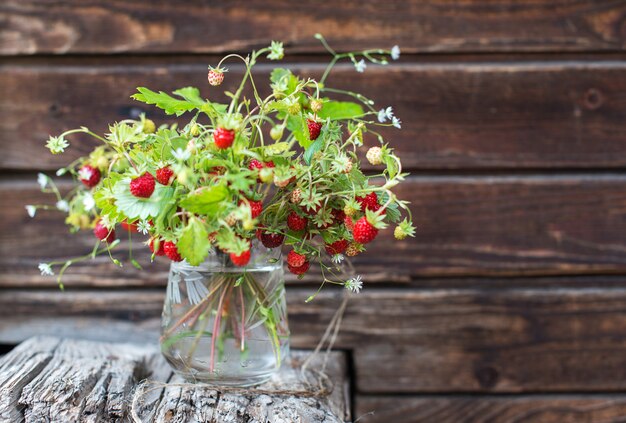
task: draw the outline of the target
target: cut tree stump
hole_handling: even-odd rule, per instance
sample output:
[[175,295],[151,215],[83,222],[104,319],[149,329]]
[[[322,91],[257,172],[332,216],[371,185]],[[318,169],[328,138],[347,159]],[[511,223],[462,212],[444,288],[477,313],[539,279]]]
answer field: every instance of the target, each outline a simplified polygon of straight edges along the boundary
[[122,344],[42,337],[35,337],[24,342],[0,359],[0,422],[243,422],[254,423],[277,422],[327,423],[342,422],[350,420],[348,384],[345,355],[339,351],[329,354],[325,373],[329,379],[322,386],[314,384],[319,379],[315,371],[322,368],[324,354],[315,356],[305,372],[301,372],[301,365],[311,352],[292,351],[290,360],[272,380],[256,388],[231,391],[200,384],[188,384],[173,372],[154,345]]

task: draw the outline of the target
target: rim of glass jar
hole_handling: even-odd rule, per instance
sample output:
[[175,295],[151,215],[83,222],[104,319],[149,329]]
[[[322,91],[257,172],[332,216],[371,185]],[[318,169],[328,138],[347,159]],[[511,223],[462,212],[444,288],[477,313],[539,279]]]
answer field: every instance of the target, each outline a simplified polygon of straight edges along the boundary
[[251,248],[251,257],[249,263],[245,266],[237,266],[233,264],[228,253],[226,253],[216,248],[211,249],[204,262],[197,266],[193,266],[185,260],[178,262],[171,261],[171,268],[178,270],[224,271],[240,272],[252,269],[256,270],[263,269],[273,270],[282,269],[282,253],[280,247],[270,249],[264,246],[257,240],[253,240]]

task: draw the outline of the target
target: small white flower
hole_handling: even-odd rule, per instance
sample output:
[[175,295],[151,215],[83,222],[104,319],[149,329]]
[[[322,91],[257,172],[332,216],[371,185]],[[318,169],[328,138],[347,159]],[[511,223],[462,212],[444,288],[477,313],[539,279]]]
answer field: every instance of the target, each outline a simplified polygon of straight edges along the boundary
[[37,210],[36,206],[32,205],[26,205],[25,207],[28,215],[30,216],[28,217],[34,218]]
[[61,168],[57,170],[56,173],[57,176],[61,176],[65,174],[67,171],[67,169],[65,168]]
[[42,173],[38,173],[37,181],[40,186],[40,187],[42,190],[46,188],[48,183],[48,177]]
[[93,172],[91,168],[89,167],[82,167],[79,171],[78,173],[79,179],[87,181],[88,180],[92,177]]
[[354,63],[355,69],[357,72],[362,73],[364,72],[367,66],[364,60],[362,59],[358,62],[356,62]]
[[46,144],[46,146],[52,153],[53,154],[58,154],[64,152],[65,148],[69,147],[69,143],[62,137],[50,137]]
[[99,220],[99,223],[103,226],[108,229],[111,229],[113,226],[110,219],[108,215],[102,215]]
[[39,263],[38,268],[42,276],[50,276],[54,275],[54,273],[50,265],[46,263]]
[[400,49],[398,45],[394,45],[391,50],[391,58],[394,60],[398,60],[400,56]]
[[95,206],[95,201],[91,193],[86,193],[83,198],[82,202],[84,207],[86,211],[88,211],[92,210]]
[[137,228],[138,232],[143,233],[141,234],[147,235],[151,227],[150,223],[144,219],[137,224]]
[[391,106],[388,106],[390,107],[380,109],[378,113],[378,121],[381,123],[387,122],[385,121],[390,120],[394,117],[393,113],[393,110]]
[[336,254],[331,257],[331,261],[335,264],[341,264],[344,260],[345,258],[343,254]]
[[401,129],[401,123],[402,123],[398,118],[394,116],[392,119],[392,125],[397,128],[400,129]]
[[363,284],[360,275],[357,275],[357,276],[346,281],[344,285],[346,289],[350,290],[354,293],[359,293],[362,288]]
[[172,154],[177,160],[182,161],[188,160],[191,156],[191,152],[187,150],[183,150],[182,148],[178,148],[176,151],[172,151]]
[[270,47],[270,52],[267,57],[270,60],[281,60],[284,56],[284,52],[283,43],[281,42],[276,41],[272,41]]
[[59,200],[56,204],[56,208],[61,211],[66,212],[70,211],[69,210],[69,203],[65,200]]

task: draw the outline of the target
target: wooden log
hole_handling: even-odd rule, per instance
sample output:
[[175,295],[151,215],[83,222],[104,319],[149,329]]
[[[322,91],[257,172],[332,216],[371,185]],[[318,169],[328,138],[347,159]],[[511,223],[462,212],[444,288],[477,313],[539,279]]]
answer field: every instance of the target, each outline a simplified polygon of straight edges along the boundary
[[[626,139],[622,123],[626,115],[626,66],[624,60],[512,62],[480,60],[467,62],[426,62],[368,68],[366,73],[358,76],[351,65],[340,66],[328,81],[331,85],[364,93],[376,101],[376,108],[391,105],[404,123],[401,131],[385,128],[382,132],[401,157],[407,170],[443,169],[564,168],[623,168],[626,163]],[[109,123],[138,115],[143,111],[160,123],[165,117],[154,108],[134,101],[129,97],[139,85],[167,91],[190,85],[201,87],[203,95],[219,100],[215,90],[206,89],[206,65],[197,63],[180,63],[160,57],[158,61],[121,62],[97,61],[89,64],[49,65],[7,65],[0,68],[0,85],[4,88],[0,103],[4,118],[0,122],[0,170],[56,169],[87,153],[96,143],[87,137],[71,136],[72,145],[64,155],[52,156],[43,146],[49,135],[84,125],[100,133],[105,132]],[[236,65],[231,67],[223,86],[233,92],[243,69]],[[304,75],[319,75],[323,68],[320,64],[301,64],[293,69]],[[257,81],[265,81],[270,67],[260,64]],[[373,136],[366,136],[366,146],[377,143]]]
[[623,50],[625,41],[622,29],[625,6],[619,1],[598,2],[566,0],[555,4],[547,0],[536,1],[524,0],[481,1],[449,3],[443,0],[423,2],[417,0],[380,2],[351,0],[339,3],[294,4],[286,0],[260,1],[231,1],[225,4],[172,2],[165,4],[156,4],[146,0],[112,4],[102,0],[85,3],[74,0],[53,5],[35,0],[9,0],[4,2],[0,12],[4,24],[0,33],[0,54],[34,54],[156,52],[160,53],[240,51],[267,45],[272,38],[286,41],[290,51],[299,52],[321,51],[320,45],[311,35],[317,32],[324,33],[335,48],[342,50],[400,45],[408,52],[507,51],[584,51]]
[[[397,393],[489,392],[508,393],[549,392],[598,392],[621,391],[626,388],[626,335],[623,324],[626,320],[626,289],[589,287],[552,289],[497,288],[479,289],[377,289],[366,286],[364,291],[350,300],[336,344],[337,348],[352,350],[357,392],[370,394]],[[44,333],[67,333],[72,329],[74,336],[95,336],[93,326],[99,327],[98,333],[110,339],[115,330],[119,336],[132,337],[142,329],[152,328],[156,340],[163,295],[162,290],[84,290],[73,292],[14,290],[0,290],[0,342],[14,342],[21,337]],[[340,291],[326,290],[312,302],[304,303],[311,289],[288,289],[289,314],[293,345],[297,348],[314,348],[341,301]],[[111,322],[117,323],[107,330]]]
[[[130,421],[133,416],[145,421],[168,422],[176,421],[235,422],[261,421],[266,422],[300,421],[314,423],[339,423],[349,418],[349,400],[344,391],[347,382],[345,360],[342,352],[328,355],[327,374],[332,395],[308,396],[314,388],[311,371],[301,372],[302,363],[311,353],[293,352],[293,360],[268,382],[258,387],[265,393],[259,394],[252,390],[228,391],[200,384],[189,384],[177,376],[167,366],[154,345],[118,344],[50,338],[32,338],[0,360],[0,366],[7,375],[0,382],[0,391],[6,393],[0,407],[0,416],[9,416],[14,421],[38,422],[43,421],[117,422]],[[44,354],[48,359],[46,366],[33,367],[31,362],[24,359],[25,352]],[[325,358],[319,355],[312,360],[311,368],[320,369]],[[280,392],[294,392],[286,395]]]
[[403,423],[456,423],[460,422],[469,423],[489,422],[494,423],[516,423],[521,422],[546,423],[613,422],[622,421],[626,411],[626,397],[620,394],[576,395],[558,395],[508,396],[503,397],[493,396],[464,396],[460,395],[446,396],[357,396],[355,416],[365,423],[386,422]]
[[[392,229],[383,230],[367,252],[355,258],[354,265],[369,280],[407,282],[412,278],[468,275],[509,276],[532,275],[588,275],[624,273],[626,269],[626,251],[620,246],[626,243],[624,212],[626,208],[626,177],[619,175],[542,175],[530,176],[412,177],[397,189],[399,197],[409,201],[418,230],[416,238],[398,242],[392,237]],[[42,212],[34,219],[30,219],[23,208],[25,204],[35,204],[54,200],[39,193],[34,180],[13,179],[0,181],[0,193],[5,205],[0,211],[0,285],[17,287],[28,286],[56,286],[56,279],[38,275],[37,263],[53,260],[62,260],[91,252],[95,238],[88,232],[77,236],[69,234],[58,212]],[[65,281],[68,286],[163,286],[166,280],[167,261],[151,267],[146,248],[135,242],[138,258],[147,271],[136,271],[129,265],[117,270],[105,256],[94,263],[89,261],[68,272]]]

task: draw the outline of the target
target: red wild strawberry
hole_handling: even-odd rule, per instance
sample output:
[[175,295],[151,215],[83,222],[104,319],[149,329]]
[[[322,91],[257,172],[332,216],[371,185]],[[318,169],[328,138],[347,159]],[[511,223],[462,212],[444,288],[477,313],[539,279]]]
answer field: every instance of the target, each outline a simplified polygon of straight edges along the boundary
[[310,139],[311,140],[316,140],[319,136],[321,131],[322,125],[322,123],[309,119],[307,119],[307,126],[309,131]]
[[164,185],[168,185],[172,182],[174,177],[174,173],[172,169],[168,166],[161,168],[156,171],[156,179],[160,184]]
[[378,206],[378,200],[377,196],[375,192],[371,192],[365,196],[360,197],[356,197],[356,201],[360,203],[361,205],[361,210],[365,212],[366,209],[373,210]]
[[326,252],[330,255],[332,255],[341,254],[345,252],[348,246],[348,241],[344,239],[333,242],[333,243],[329,244],[326,244],[325,247]]
[[371,225],[365,216],[357,221],[354,225],[352,232],[354,240],[358,243],[362,244],[366,244],[372,241],[376,237],[378,233],[378,229]]
[[213,86],[220,86],[224,79],[224,70],[223,70],[219,68],[211,68],[208,73],[208,80],[209,84]]
[[354,222],[350,216],[345,216],[344,220],[344,224],[347,229],[351,231],[353,230],[354,226]]
[[263,163],[264,167],[271,168],[275,168],[275,165],[273,161],[268,161],[268,162]]
[[289,228],[294,231],[300,231],[306,229],[308,221],[307,217],[299,216],[296,212],[292,211],[287,218],[287,224]]
[[231,147],[234,141],[235,137],[235,130],[226,129],[221,127],[215,129],[213,136],[213,138],[216,146],[220,149],[225,149]]
[[130,181],[130,193],[136,197],[143,198],[149,198],[154,191],[155,187],[155,179],[150,173],[146,173]]
[[[151,238],[149,242],[149,247],[152,252],[157,256],[161,256],[165,255],[164,247],[164,243],[163,240],[158,240],[154,238]],[[158,242],[158,250],[155,251],[155,241]]]
[[288,270],[293,274],[297,275],[301,275],[307,272],[311,264],[307,261],[305,261],[303,265],[298,267],[295,267],[288,264]]
[[177,247],[175,243],[170,241],[166,241],[164,242],[163,243],[163,248],[165,255],[173,261],[178,262],[182,261],[183,259],[181,255],[179,253]]
[[121,222],[121,226],[127,231],[132,232],[137,232],[138,230],[138,228],[136,224],[134,223],[129,223],[127,219],[125,219],[125,220]]
[[281,246],[284,241],[284,235],[276,233],[272,233],[266,232],[261,229],[257,229],[257,237],[266,248],[275,248]]
[[251,257],[251,253],[250,250],[246,250],[246,251],[240,254],[230,253],[230,258],[233,264],[240,267],[245,265],[249,262]]
[[256,159],[251,159],[249,163],[248,164],[248,169],[252,171],[256,170],[260,170],[264,167],[263,163]]
[[78,173],[79,179],[86,187],[91,188],[97,185],[101,178],[101,174],[98,169],[89,165],[85,165],[80,168]]
[[100,240],[109,243],[113,242],[116,238],[115,229],[110,229],[106,227],[99,221],[95,224],[94,231],[93,231],[95,236]]
[[303,265],[307,260],[305,255],[297,253],[295,250],[291,250],[288,255],[287,258],[287,262],[289,266],[295,267],[299,267]]

